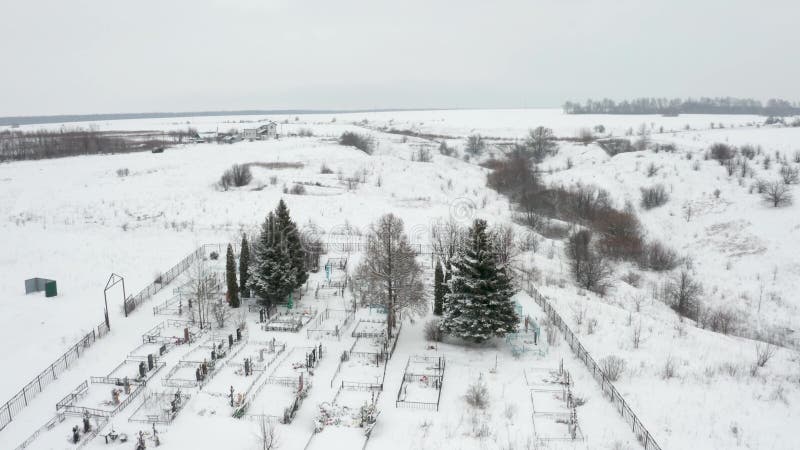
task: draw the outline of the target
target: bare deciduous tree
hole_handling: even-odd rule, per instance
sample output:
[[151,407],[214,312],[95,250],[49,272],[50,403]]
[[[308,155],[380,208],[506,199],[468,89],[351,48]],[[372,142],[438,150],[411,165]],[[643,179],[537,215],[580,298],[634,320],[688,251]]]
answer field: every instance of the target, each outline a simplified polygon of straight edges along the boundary
[[775,207],[792,204],[792,194],[790,186],[786,184],[781,180],[776,180],[774,181],[765,183],[764,187],[763,198]]
[[385,307],[387,311],[387,335],[391,338],[396,324],[397,316],[401,311],[415,315],[425,313],[427,307],[422,280],[422,270],[416,259],[416,255],[410,245],[404,231],[403,221],[391,213],[383,216],[372,225],[367,237],[367,248],[362,262],[357,269],[354,278],[356,284],[355,288],[360,294],[362,300]]
[[260,450],[273,450],[278,448],[279,444],[277,432],[275,428],[266,416],[260,416],[259,427],[257,437]]
[[490,238],[499,262],[503,266],[507,266],[519,253],[519,249],[516,240],[516,234],[512,226],[508,224],[501,224],[494,227],[490,234]]
[[610,278],[612,271],[607,261],[593,248],[591,231],[585,230],[581,230],[570,236],[566,250],[570,261],[571,269],[578,284],[582,287],[593,292],[604,295],[608,287]]
[[458,251],[464,235],[464,228],[452,217],[446,222],[438,222],[432,225],[431,230],[431,240],[432,250],[442,263],[445,274],[445,281],[449,280],[451,269],[451,263]]
[[193,264],[189,270],[189,294],[193,303],[191,309],[191,320],[197,323],[201,329],[209,324],[214,295],[218,293],[218,284],[214,275],[207,267],[205,260],[201,259]]
[[671,281],[667,287],[667,296],[672,308],[681,316],[696,319],[698,314],[699,306],[699,297],[702,293],[702,286],[694,280],[688,271],[684,269]]

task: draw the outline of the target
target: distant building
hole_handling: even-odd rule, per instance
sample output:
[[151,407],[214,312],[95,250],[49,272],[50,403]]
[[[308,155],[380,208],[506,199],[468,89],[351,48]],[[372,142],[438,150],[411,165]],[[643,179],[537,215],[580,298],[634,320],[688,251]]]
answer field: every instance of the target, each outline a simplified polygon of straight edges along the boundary
[[241,135],[243,139],[250,140],[250,141],[258,139],[258,129],[252,128],[248,129],[243,129]]
[[265,124],[257,128],[257,133],[260,139],[277,138],[277,123],[273,121],[270,121]]
[[277,136],[277,123],[273,121],[268,121],[266,124],[262,125],[257,128],[253,128],[243,129],[241,134],[242,138],[250,141],[255,140],[262,140],[276,138]]

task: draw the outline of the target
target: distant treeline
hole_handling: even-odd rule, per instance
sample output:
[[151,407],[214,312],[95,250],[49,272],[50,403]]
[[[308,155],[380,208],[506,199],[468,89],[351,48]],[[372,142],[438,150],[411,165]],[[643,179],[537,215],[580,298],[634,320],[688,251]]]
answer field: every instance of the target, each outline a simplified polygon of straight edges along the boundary
[[176,131],[165,134],[149,132],[103,132],[90,129],[74,128],[63,128],[58,130],[38,130],[32,131],[6,130],[0,132],[0,162],[65,157],[69,156],[146,151],[172,144],[181,142],[186,135],[188,131]]
[[659,114],[666,115],[689,114],[747,114],[769,116],[787,116],[800,114],[800,103],[794,103],[780,99],[770,99],[764,104],[757,100],[726,97],[714,98],[703,98],[697,99],[639,98],[631,100],[625,100],[618,103],[609,99],[595,101],[590,99],[582,104],[575,102],[567,102],[563,105],[563,109],[566,114]]

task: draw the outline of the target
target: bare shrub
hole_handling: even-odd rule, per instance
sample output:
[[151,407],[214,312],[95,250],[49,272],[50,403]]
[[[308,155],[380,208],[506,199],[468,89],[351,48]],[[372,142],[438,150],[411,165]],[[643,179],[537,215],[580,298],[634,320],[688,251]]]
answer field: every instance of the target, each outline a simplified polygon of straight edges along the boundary
[[577,135],[578,140],[585,145],[591,143],[594,139],[594,135],[591,129],[587,127],[583,127],[578,130]]
[[478,380],[469,385],[465,397],[466,402],[471,406],[478,409],[485,409],[489,404],[489,393],[485,382],[481,376]]
[[661,377],[664,379],[669,379],[674,378],[677,374],[677,364],[674,358],[670,355],[666,359],[661,371]]
[[320,174],[332,174],[334,173],[333,170],[328,167],[325,163],[323,163],[320,169]]
[[240,187],[248,185],[252,180],[252,175],[249,166],[245,164],[241,165],[235,164],[223,173],[220,179],[219,184],[223,190],[227,190],[231,187]]
[[424,336],[427,341],[436,342],[441,342],[443,335],[440,326],[439,320],[433,319],[426,322],[424,328]]
[[721,143],[713,143],[709,149],[710,157],[715,160],[717,160],[721,165],[725,163],[724,162],[733,158],[735,154],[735,149],[727,144]]
[[756,355],[756,359],[755,363],[759,368],[763,368],[775,354],[777,350],[777,346],[767,343],[756,343],[755,349]]
[[628,271],[627,273],[623,275],[621,279],[626,283],[634,287],[639,287],[641,279],[640,275],[632,271]]
[[618,380],[625,370],[626,364],[623,359],[615,355],[610,355],[603,358],[599,361],[600,367],[607,379],[613,382]]
[[700,306],[700,296],[702,293],[702,287],[700,283],[696,282],[688,271],[684,269],[678,274],[668,283],[666,293],[667,300],[672,308],[681,316],[689,318],[694,320],[697,319]]
[[608,208],[596,214],[596,218],[594,222],[594,227],[601,235],[598,242],[598,250],[604,255],[616,259],[637,260],[641,257],[644,245],[640,222],[634,213],[629,211],[620,211]]
[[800,168],[792,166],[784,163],[779,170],[779,172],[784,184],[788,185],[793,184],[797,184],[800,179]]
[[746,144],[741,147],[740,150],[741,155],[748,159],[749,160],[753,160],[757,152],[756,148],[752,145]]
[[632,342],[634,349],[638,349],[640,346],[641,342],[642,328],[641,323],[638,323],[634,328],[632,334]]
[[646,209],[650,209],[664,205],[669,200],[669,196],[664,185],[658,184],[650,187],[641,189],[641,206]]
[[657,271],[665,271],[674,269],[678,265],[679,261],[678,257],[675,251],[658,241],[651,241],[646,247],[642,259],[641,265],[649,269]]
[[646,173],[647,177],[651,177],[655,176],[658,172],[660,168],[653,163],[650,163],[646,169]]
[[458,156],[456,155],[455,154],[455,149],[451,147],[449,147],[446,141],[441,141],[438,149],[440,154],[444,156]]
[[700,319],[702,326],[718,333],[729,334],[733,332],[737,326],[738,320],[736,313],[730,309],[724,308],[718,308],[716,309],[710,309],[705,312]]
[[368,136],[362,135],[358,133],[348,131],[341,134],[339,140],[339,144],[343,146],[352,146],[368,154],[371,154],[373,150],[373,140]]
[[486,147],[484,139],[478,134],[472,135],[467,138],[467,142],[464,151],[469,155],[474,157],[479,156],[482,154]]
[[288,191],[289,194],[296,195],[305,195],[307,192],[305,187],[304,185],[295,183]]
[[777,180],[765,183],[763,195],[764,200],[772,204],[773,207],[785,206],[791,204],[793,199],[790,186],[786,184],[781,180]]
[[262,415],[259,419],[258,437],[258,446],[259,450],[273,450],[279,448],[279,442],[276,427],[272,424],[267,416]]
[[119,168],[121,169],[117,169],[116,173],[118,177],[124,177],[129,175],[129,169],[127,168]]
[[299,128],[296,134],[300,137],[310,137],[314,136],[313,130],[309,128]]
[[588,230],[583,230],[575,232],[569,239],[567,246],[567,255],[570,260],[571,271],[577,282],[581,287],[601,295],[604,295],[609,285],[609,281],[612,271],[609,263],[593,248],[592,241],[592,232]]
[[548,156],[555,155],[558,151],[558,145],[552,129],[540,126],[530,130],[525,142],[525,146],[528,148],[535,160],[539,162]]

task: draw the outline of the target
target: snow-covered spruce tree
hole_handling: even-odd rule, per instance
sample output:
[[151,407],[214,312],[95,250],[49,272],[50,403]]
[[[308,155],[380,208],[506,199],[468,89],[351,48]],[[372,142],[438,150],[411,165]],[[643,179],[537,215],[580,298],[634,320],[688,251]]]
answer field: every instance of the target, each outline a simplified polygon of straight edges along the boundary
[[237,283],[235,259],[233,249],[231,244],[228,244],[226,258],[226,276],[227,288],[228,302],[231,307],[237,308],[240,306],[239,293],[239,288]]
[[253,261],[248,270],[248,283],[253,292],[259,297],[259,303],[269,307],[274,304],[284,302],[295,287],[296,281],[295,270],[292,266],[289,256],[280,242],[279,230],[275,214],[270,212],[263,225],[257,241],[254,246]]
[[434,306],[433,311],[434,315],[441,316],[443,312],[443,302],[445,293],[444,286],[444,275],[440,261],[437,260],[434,275]]
[[308,274],[306,270],[306,255],[296,223],[291,219],[289,211],[283,199],[281,199],[275,211],[275,214],[280,235],[281,242],[290,260],[292,267],[295,271],[295,287],[299,287],[303,285],[308,278]]
[[398,314],[402,312],[413,315],[425,314],[428,307],[422,281],[422,270],[416,260],[416,254],[408,243],[408,239],[404,232],[403,221],[393,214],[386,214],[373,224],[367,236],[367,248],[361,263],[357,268],[353,278],[353,285],[356,296],[366,303],[380,305],[387,309],[387,336],[392,337]]
[[450,292],[446,295],[444,316],[441,329],[446,333],[467,340],[480,343],[495,337],[501,337],[516,330],[519,320],[511,300],[513,291],[506,267],[502,266],[492,245],[492,241],[487,232],[487,224],[485,220],[476,219],[469,231],[468,237],[453,264],[453,277],[450,282]]
[[250,247],[245,234],[243,234],[241,244],[239,263],[239,278],[241,294],[242,297],[249,297],[248,275],[249,276],[248,270],[250,262]]

